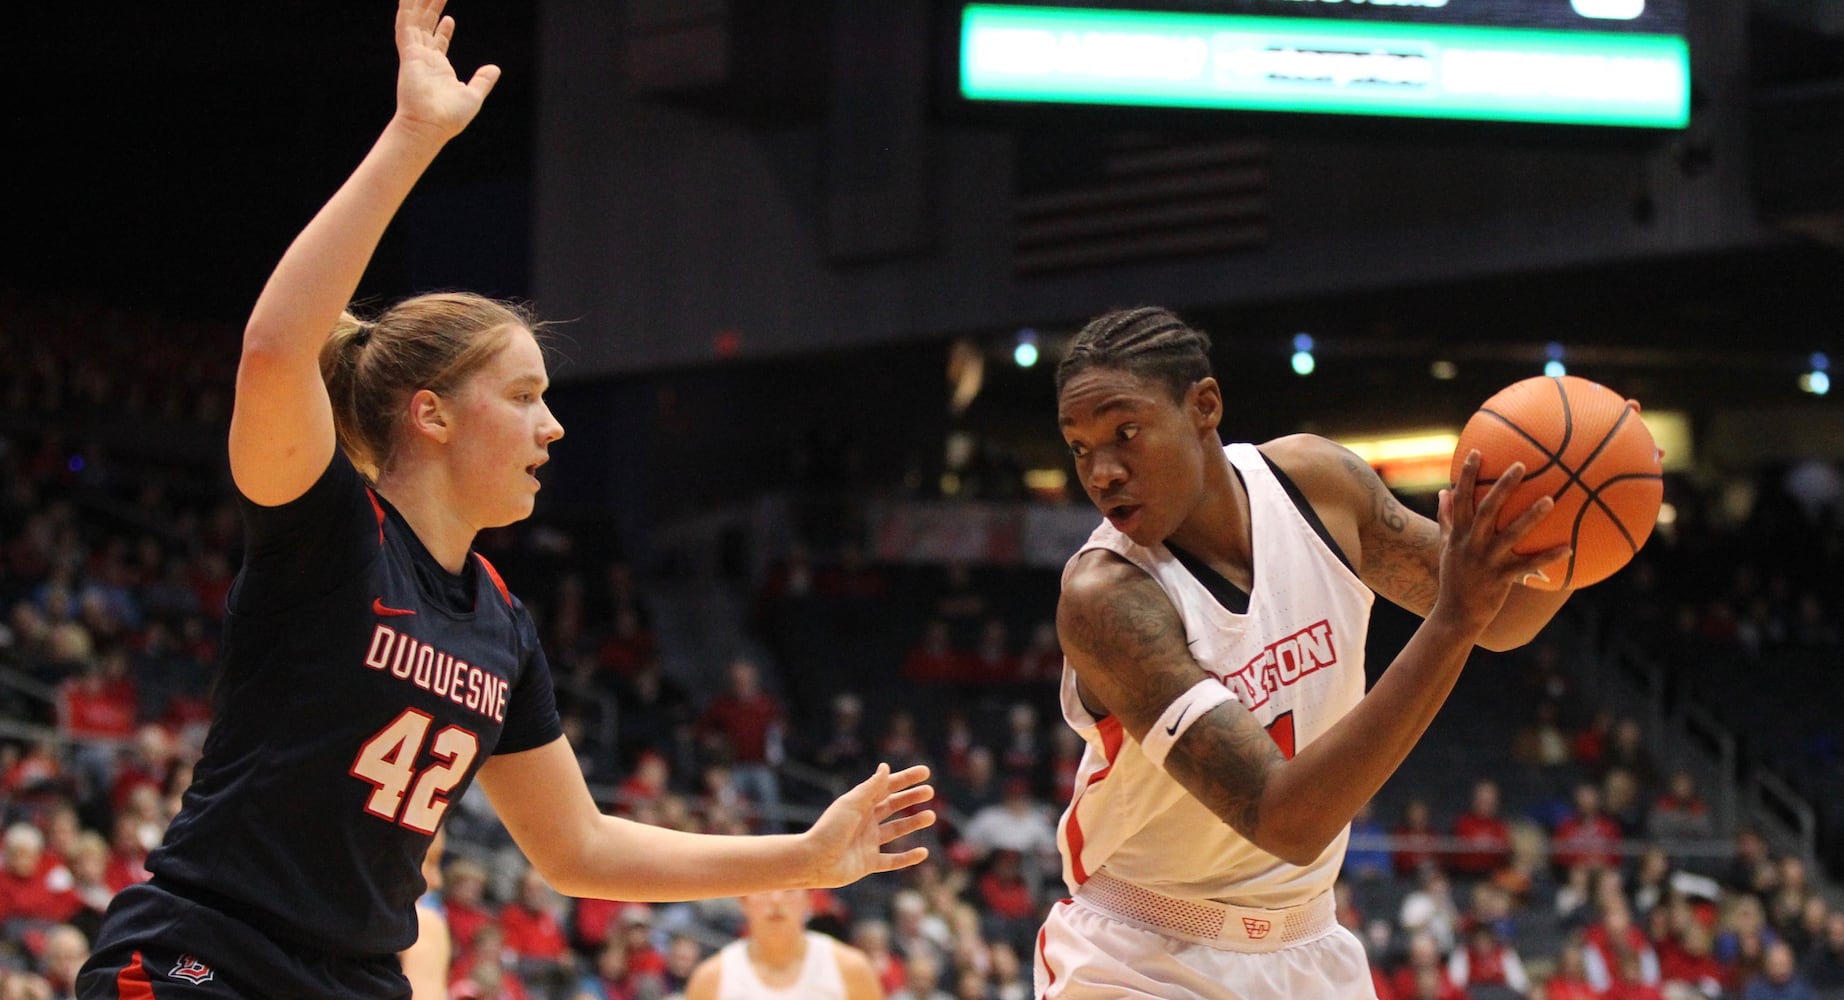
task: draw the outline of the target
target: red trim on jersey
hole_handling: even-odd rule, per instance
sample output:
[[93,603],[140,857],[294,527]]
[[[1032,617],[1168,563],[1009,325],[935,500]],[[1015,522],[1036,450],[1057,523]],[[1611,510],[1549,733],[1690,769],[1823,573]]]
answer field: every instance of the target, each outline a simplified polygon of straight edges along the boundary
[[380,546],[384,546],[385,538],[384,530],[385,514],[375,492],[371,487],[367,486],[366,493],[376,516]]
[[1086,789],[1098,783],[1110,774],[1125,738],[1124,729],[1116,716],[1110,716],[1099,721],[1097,728],[1102,738],[1105,759],[1110,763],[1091,775],[1083,787],[1076,790],[1075,799],[1071,806],[1065,832],[1069,848],[1073,876],[1079,885],[1086,883],[1090,876],[1081,859],[1085,836],[1081,828],[1079,807],[1080,801]]
[[[1046,990],[1054,986],[1057,977],[1049,962],[1047,954],[1047,925],[1040,928],[1037,940],[1038,955],[1047,976]],[[1068,905],[1072,900],[1066,897],[1058,901],[1057,906]]]
[[510,607],[512,603],[512,597],[505,583],[496,570],[485,557],[476,552],[475,555],[493,583],[504,601]]
[[135,951],[131,963],[123,968],[118,974],[116,984],[119,1000],[156,1000],[150,980],[144,967],[141,952]]

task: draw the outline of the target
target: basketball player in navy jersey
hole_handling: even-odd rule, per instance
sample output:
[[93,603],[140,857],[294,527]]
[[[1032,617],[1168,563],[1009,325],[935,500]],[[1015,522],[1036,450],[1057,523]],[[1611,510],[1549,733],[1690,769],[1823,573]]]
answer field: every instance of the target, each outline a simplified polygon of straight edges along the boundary
[[285,252],[246,326],[229,442],[230,464],[247,530],[246,559],[230,595],[216,716],[181,811],[148,864],[153,878],[116,896],[78,985],[81,998],[403,998],[412,994],[397,957],[416,937],[422,859],[449,806],[476,777],[523,852],[552,885],[568,893],[641,901],[723,896],[787,887],[834,886],[920,862],[924,849],[884,853],[884,844],[933,822],[930,813],[903,814],[931,797],[924,768],[878,772],[834,802],[805,834],[755,837],[699,836],[601,815],[566,744],[531,617],[472,545],[476,532],[529,516],[549,448],[564,432],[545,405],[546,365],[528,317],[500,303],[461,293],[415,297],[363,323],[343,311],[392,215],[439,150],[471,121],[499,75],[490,65],[461,82],[446,57],[454,26],[439,0],[401,0],[395,32],[400,59],[396,114],[360,166]]
[[[1308,434],[1224,447],[1218,436],[1225,395],[1211,371],[1206,337],[1164,309],[1142,308],[1101,315],[1079,333],[1057,371],[1059,422],[1079,477],[1104,520],[1065,568],[1057,620],[1066,660],[1062,691],[1064,719],[1087,741],[1071,801],[1058,830],[1070,897],[1053,908],[1038,939],[1035,983],[1040,997],[1369,1000],[1375,996],[1362,944],[1335,921],[1332,893],[1352,817],[1405,758],[1447,696],[1475,644],[1501,649],[1525,643],[1552,618],[1568,595],[1520,586],[1523,580],[1566,548],[1520,557],[1512,548],[1554,505],[1546,497],[1498,529],[1498,515],[1524,472],[1516,465],[1476,503],[1478,454],[1468,456],[1459,482],[1441,494],[1438,523],[1402,508],[1364,462],[1335,443]],[[1374,593],[1425,617],[1425,622],[1366,695],[1364,643]]]

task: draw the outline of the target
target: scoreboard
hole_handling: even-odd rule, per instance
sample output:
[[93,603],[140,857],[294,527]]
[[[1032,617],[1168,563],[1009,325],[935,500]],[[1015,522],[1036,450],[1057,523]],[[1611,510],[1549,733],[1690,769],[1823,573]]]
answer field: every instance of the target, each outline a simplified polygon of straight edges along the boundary
[[1193,0],[1174,2],[1119,0],[1095,3],[962,3],[958,9],[959,94],[968,101],[1165,107],[1671,129],[1688,125],[1691,88],[1685,0]]

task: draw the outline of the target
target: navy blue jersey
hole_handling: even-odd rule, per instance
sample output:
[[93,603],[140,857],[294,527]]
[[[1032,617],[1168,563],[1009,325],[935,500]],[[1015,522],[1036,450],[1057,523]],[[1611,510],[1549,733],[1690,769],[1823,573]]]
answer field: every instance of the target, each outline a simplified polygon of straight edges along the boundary
[[549,674],[530,616],[481,557],[471,552],[463,574],[446,573],[391,506],[369,490],[347,459],[337,453],[326,472],[301,498],[274,508],[241,501],[246,531],[245,560],[230,595],[215,717],[181,811],[147,866],[169,890],[227,909],[269,935],[334,956],[379,956],[401,951],[416,939],[415,900],[425,890],[420,865],[437,825],[489,755],[534,749],[562,736]]

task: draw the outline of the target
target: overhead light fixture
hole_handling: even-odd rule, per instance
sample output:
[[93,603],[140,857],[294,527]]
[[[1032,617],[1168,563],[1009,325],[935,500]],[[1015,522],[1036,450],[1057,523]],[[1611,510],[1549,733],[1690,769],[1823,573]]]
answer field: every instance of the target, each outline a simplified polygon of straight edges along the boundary
[[1033,367],[1039,360],[1038,336],[1037,331],[1031,328],[1023,328],[1018,333],[1013,352],[1013,358],[1018,367],[1025,368]]
[[1809,370],[1800,377],[1799,385],[1802,390],[1813,395],[1823,396],[1827,394],[1830,387],[1828,355],[1824,352],[1814,352],[1808,359]]
[[1295,334],[1292,341],[1293,351],[1291,362],[1292,368],[1297,375],[1304,376],[1311,375],[1317,367],[1313,353],[1314,347],[1314,339],[1310,334],[1302,332]]

